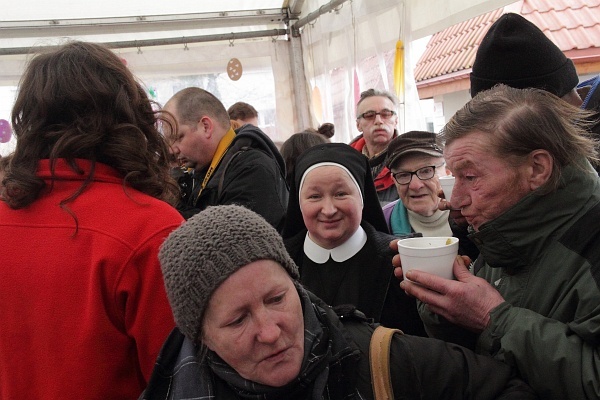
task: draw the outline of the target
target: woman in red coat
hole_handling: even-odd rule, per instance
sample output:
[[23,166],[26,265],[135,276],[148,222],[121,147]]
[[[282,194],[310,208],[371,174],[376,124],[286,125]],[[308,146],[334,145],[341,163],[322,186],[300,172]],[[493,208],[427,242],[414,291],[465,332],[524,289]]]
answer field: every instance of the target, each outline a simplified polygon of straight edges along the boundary
[[162,343],[174,325],[157,258],[158,249],[165,237],[182,222],[182,218],[171,205],[177,199],[177,186],[169,176],[168,147],[156,127],[156,118],[145,92],[121,60],[106,47],[92,43],[72,42],[48,53],[34,57],[24,73],[12,114],[12,124],[18,142],[4,180],[3,200],[0,204],[0,322],[0,399],[136,399],[145,387]]

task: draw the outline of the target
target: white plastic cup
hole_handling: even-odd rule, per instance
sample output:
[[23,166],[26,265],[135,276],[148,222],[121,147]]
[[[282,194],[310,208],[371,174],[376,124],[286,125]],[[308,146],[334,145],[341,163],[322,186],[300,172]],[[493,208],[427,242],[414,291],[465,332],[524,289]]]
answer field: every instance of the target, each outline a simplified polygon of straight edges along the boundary
[[414,238],[402,239],[398,241],[398,251],[400,255],[403,273],[405,274],[410,270],[414,269],[434,274],[447,279],[454,279],[453,272],[453,264],[458,252],[458,246],[459,240],[455,237],[418,237]]
[[451,196],[455,181],[455,177],[450,175],[438,178],[441,185],[442,189],[444,193],[445,198],[449,203],[451,200]]

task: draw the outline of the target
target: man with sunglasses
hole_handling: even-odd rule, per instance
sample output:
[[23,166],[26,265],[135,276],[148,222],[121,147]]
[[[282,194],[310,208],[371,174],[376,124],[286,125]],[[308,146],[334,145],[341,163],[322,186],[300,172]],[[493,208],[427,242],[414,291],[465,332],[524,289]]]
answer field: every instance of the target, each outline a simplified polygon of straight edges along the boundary
[[398,121],[396,109],[397,101],[391,93],[375,89],[370,89],[361,93],[356,112],[357,118],[357,130],[362,133],[351,142],[350,146],[362,152],[369,160],[379,200],[382,206],[398,199],[398,194],[389,170],[385,165],[388,145],[398,134],[396,129]]

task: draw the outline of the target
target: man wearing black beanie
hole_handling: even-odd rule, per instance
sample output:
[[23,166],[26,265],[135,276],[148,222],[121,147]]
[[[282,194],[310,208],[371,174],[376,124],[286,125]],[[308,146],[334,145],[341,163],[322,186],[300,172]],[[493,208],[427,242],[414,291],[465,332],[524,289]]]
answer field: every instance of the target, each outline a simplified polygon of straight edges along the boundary
[[[513,13],[508,13],[501,16],[490,28],[482,40],[477,52],[470,76],[471,88],[471,96],[474,97],[479,93],[501,83],[518,89],[529,88],[538,88],[549,92],[578,107],[595,111],[596,117],[600,116],[599,104],[588,102],[584,103],[578,92],[577,87],[579,80],[576,69],[572,61],[535,25],[520,15]],[[600,136],[600,123],[596,123],[590,130]],[[600,167],[595,168],[600,174]]]
[[[481,91],[489,89],[497,84],[502,83],[515,88],[527,88],[532,87],[542,89],[552,93],[558,97],[562,97],[575,90],[579,80],[574,64],[563,53],[538,27],[520,15],[513,13],[508,13],[501,16],[490,28],[479,46],[470,76],[472,98]],[[578,97],[580,103],[575,105],[580,106],[582,100]]]

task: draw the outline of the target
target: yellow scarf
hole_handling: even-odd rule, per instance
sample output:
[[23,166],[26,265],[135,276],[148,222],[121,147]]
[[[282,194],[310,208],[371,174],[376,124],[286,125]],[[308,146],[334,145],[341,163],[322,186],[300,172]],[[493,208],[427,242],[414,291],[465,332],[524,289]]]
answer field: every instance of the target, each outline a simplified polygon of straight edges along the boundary
[[213,174],[235,138],[236,134],[231,127],[226,134],[220,141],[217,148],[210,165],[201,185],[196,201],[198,200],[203,190],[206,186]]

